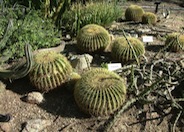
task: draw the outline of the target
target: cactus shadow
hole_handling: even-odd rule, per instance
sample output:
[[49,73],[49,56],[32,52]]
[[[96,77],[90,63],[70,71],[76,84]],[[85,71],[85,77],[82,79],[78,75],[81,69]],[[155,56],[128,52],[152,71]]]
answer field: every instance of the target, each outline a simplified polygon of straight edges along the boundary
[[145,46],[146,50],[155,52],[159,52],[160,50],[164,48],[164,45],[149,45],[149,44]]
[[80,110],[76,104],[72,93],[66,90],[65,87],[61,87],[57,89],[44,94],[44,99],[46,100],[42,103],[38,105],[41,108],[54,115],[70,118],[79,118],[77,119],[85,118],[89,118],[90,116],[85,114],[82,112]]

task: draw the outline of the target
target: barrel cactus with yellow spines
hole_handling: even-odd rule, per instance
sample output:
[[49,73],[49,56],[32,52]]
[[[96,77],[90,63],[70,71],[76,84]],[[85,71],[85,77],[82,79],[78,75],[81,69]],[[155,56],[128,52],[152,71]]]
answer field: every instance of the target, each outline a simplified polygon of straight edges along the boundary
[[93,24],[89,24],[85,26],[79,31],[79,32],[77,36],[77,47],[81,50],[85,52],[90,52],[101,51],[105,50],[105,48],[110,44],[110,40],[111,41],[109,32],[103,27],[99,25]]
[[142,17],[144,13],[144,12],[143,8],[137,5],[130,5],[125,11],[125,16],[126,20],[130,21],[141,22],[142,21]]
[[95,68],[88,71],[82,75],[80,80],[78,80],[75,86],[74,91],[74,97],[77,104],[82,111],[88,114],[95,116],[105,116],[111,114],[120,108],[124,102],[126,97],[126,84],[125,79],[113,72],[103,68]]
[[72,72],[72,67],[66,57],[60,54],[53,51],[41,51],[43,52],[38,52],[34,57],[34,65],[31,71],[30,70],[29,76],[31,83],[39,90],[43,92],[47,92],[56,88],[60,86],[64,83],[69,79],[69,76]]
[[[145,53],[145,49],[144,45],[139,39],[132,37],[127,37],[127,41],[125,37],[120,37],[115,39],[112,45],[112,49],[111,53],[114,58],[115,59],[121,62],[127,62],[127,61],[136,59],[135,56],[136,55],[138,57],[144,54]],[[129,45],[130,43],[131,45],[131,46]],[[132,45],[132,49],[131,47]]]
[[177,52],[182,51],[184,51],[184,35],[179,33],[172,33],[168,35],[165,42],[165,47],[171,51]]
[[157,18],[156,14],[155,14],[151,12],[145,12],[142,17],[142,23],[145,24],[154,24],[152,25],[156,24],[157,20]]

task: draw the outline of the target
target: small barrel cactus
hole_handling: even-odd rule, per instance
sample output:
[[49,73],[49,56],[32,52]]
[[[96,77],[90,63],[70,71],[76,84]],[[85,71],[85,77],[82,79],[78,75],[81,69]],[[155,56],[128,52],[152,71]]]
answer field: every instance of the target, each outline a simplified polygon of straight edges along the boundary
[[121,62],[126,62],[130,60],[134,60],[135,58],[134,54],[132,49],[133,48],[137,57],[139,57],[139,56],[144,54],[145,53],[145,49],[144,45],[139,39],[131,37],[127,37],[128,40],[132,46],[132,48],[130,46],[127,41],[125,37],[118,37],[120,38],[116,38],[112,45],[112,49],[111,53],[114,58],[115,59]]
[[84,26],[79,32],[77,36],[77,45],[79,49],[86,52],[90,52],[101,51],[105,50],[105,49],[110,43],[110,35],[107,30],[103,27],[95,24],[91,24]]
[[32,69],[29,74],[29,77],[32,84],[41,91],[43,92],[47,92],[60,86],[68,80],[69,76],[72,72],[72,67],[67,59],[62,55],[53,51],[44,51],[37,53],[34,57],[34,63],[35,63]]
[[149,12],[145,12],[142,17],[142,23],[145,24],[154,24],[152,25],[156,24],[157,20],[157,16],[153,13]]
[[170,34],[169,34],[165,42],[165,47],[171,51],[177,52],[182,51],[184,50],[184,35],[182,35],[179,33],[172,33]]
[[142,17],[144,13],[144,9],[143,11],[142,7],[135,5],[130,5],[125,11],[125,19],[129,21],[141,22],[142,21]]
[[119,109],[122,104],[124,103],[126,96],[126,84],[125,79],[121,77],[115,73],[103,68],[95,68],[88,71],[82,75],[80,80],[78,80],[75,86],[74,91],[74,97],[77,104],[82,111],[88,114],[95,116],[105,116],[111,114],[115,111]]

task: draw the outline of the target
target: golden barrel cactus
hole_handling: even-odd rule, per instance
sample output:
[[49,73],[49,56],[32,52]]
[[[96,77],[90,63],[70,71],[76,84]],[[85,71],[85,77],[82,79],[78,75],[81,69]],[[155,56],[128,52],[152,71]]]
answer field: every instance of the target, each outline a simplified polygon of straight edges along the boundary
[[103,27],[95,24],[91,24],[84,26],[79,32],[77,36],[77,47],[81,50],[85,52],[90,52],[101,51],[105,50],[105,49],[110,43],[110,35],[107,30]]
[[157,20],[157,16],[153,13],[149,12],[145,12],[142,17],[142,23],[145,24],[152,24],[152,25],[156,24]]
[[53,51],[44,51],[37,53],[34,57],[34,63],[35,63],[32,69],[29,74],[29,77],[32,84],[41,91],[43,92],[47,92],[60,86],[64,83],[69,79],[69,76],[72,72],[72,67],[67,59],[62,55]]
[[184,35],[183,35],[179,33],[172,33],[170,34],[169,34],[165,42],[165,47],[171,51],[177,52],[182,51],[184,50]]
[[129,21],[141,22],[142,21],[142,17],[144,13],[144,10],[142,9],[143,8],[137,5],[130,5],[125,11],[125,19]]
[[74,93],[74,97],[77,104],[82,111],[88,114],[95,116],[105,116],[111,114],[120,108],[124,102],[126,97],[126,83],[124,79],[115,73],[103,68],[95,68],[90,70],[83,74],[80,80],[78,80],[75,86]]
[[134,54],[132,49],[133,48],[137,57],[139,57],[139,56],[144,54],[145,53],[145,49],[144,45],[139,39],[131,37],[127,37],[128,40],[132,46],[132,48],[130,46],[127,41],[125,37],[118,37],[120,38],[116,38],[112,45],[112,49],[111,53],[114,58],[115,59],[121,62],[126,62],[130,60],[134,60],[135,58]]

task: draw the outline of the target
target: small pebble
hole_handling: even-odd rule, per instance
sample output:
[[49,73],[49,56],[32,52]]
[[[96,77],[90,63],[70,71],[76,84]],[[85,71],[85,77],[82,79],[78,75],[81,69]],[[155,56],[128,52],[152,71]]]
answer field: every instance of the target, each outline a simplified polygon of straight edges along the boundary
[[33,92],[29,93],[25,98],[25,101],[32,104],[39,104],[43,102],[44,100],[44,99],[43,95],[39,92]]
[[25,126],[22,131],[23,132],[39,132],[43,130],[47,127],[51,125],[52,123],[52,121],[51,120],[37,119],[33,119],[29,120],[23,124],[25,124]]

